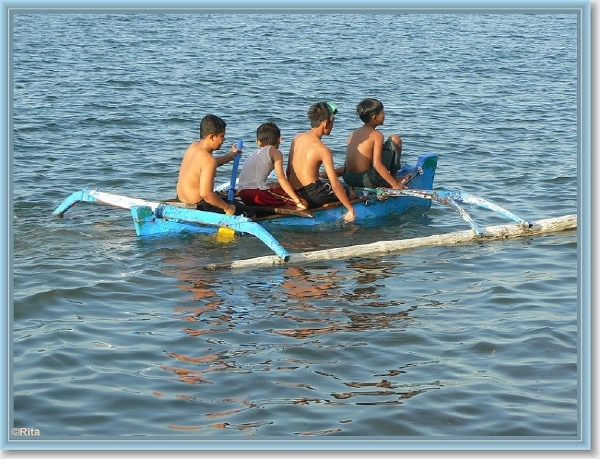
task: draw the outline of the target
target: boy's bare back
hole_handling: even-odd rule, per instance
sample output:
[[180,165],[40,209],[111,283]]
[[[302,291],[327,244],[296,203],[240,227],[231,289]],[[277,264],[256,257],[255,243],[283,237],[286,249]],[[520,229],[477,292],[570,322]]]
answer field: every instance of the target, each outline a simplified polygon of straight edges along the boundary
[[321,165],[327,159],[327,155],[331,156],[331,152],[314,133],[310,132],[295,135],[291,146],[290,157],[290,175],[289,180],[293,188],[297,189],[319,180],[319,170]]
[[383,144],[383,134],[370,126],[365,125],[356,129],[350,136],[347,142],[347,153],[345,165],[349,172],[356,173],[362,173],[371,167],[373,163],[373,157],[377,144],[380,152]]
[[197,203],[201,201],[209,194],[213,191],[215,174],[217,166],[217,162],[210,150],[203,146],[201,141],[196,141],[189,146],[182,160],[177,187],[177,196],[182,202],[193,203]]

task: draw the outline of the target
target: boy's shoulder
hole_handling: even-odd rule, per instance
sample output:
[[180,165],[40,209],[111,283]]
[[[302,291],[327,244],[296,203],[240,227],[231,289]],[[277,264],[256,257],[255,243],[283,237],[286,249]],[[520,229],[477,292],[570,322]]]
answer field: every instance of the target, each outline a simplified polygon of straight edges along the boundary
[[277,154],[277,153],[281,154],[281,152],[279,148],[274,145],[270,144],[272,145],[268,145],[269,149],[268,150],[269,154]]
[[212,152],[205,147],[200,144],[202,142],[196,141],[189,146],[185,156],[189,156],[192,162],[203,162],[210,158],[214,158]]
[[191,144],[189,148],[193,151],[198,154],[205,155],[212,155],[213,152],[211,148],[206,145],[201,139],[200,141],[195,141]]
[[369,135],[370,136],[374,136],[383,135],[377,128],[371,125],[366,124],[362,126],[355,130],[355,132],[362,132]]
[[188,146],[187,152],[196,152],[200,150],[201,148],[201,141],[196,141],[198,140],[194,141]]
[[330,148],[325,144],[321,141],[322,142],[316,142],[313,147],[313,151],[320,157],[331,156],[333,155]]

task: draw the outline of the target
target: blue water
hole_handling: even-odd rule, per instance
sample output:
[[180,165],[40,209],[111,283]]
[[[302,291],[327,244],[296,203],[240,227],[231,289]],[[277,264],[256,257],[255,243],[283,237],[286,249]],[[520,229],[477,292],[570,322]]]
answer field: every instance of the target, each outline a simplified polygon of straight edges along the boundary
[[[413,164],[420,153],[439,153],[435,187],[466,191],[491,200],[532,221],[578,212],[577,16],[567,14],[138,14],[15,14],[12,25],[13,111],[12,186],[13,200],[13,313],[10,427],[38,429],[39,434],[9,437],[17,443],[53,441],[187,441],[200,449],[210,441],[388,439],[409,447],[413,441],[484,440],[508,445],[527,440],[576,440],[581,432],[579,370],[578,233],[572,231],[536,237],[411,250],[396,254],[239,271],[206,271],[203,265],[271,254],[267,246],[247,236],[223,245],[204,235],[137,239],[128,212],[82,203],[60,219],[50,214],[70,193],[85,187],[150,199],[173,198],[179,163],[187,145],[198,137],[199,120],[210,112],[228,121],[226,148],[240,138],[251,147],[258,124],[271,119],[282,128],[284,153],[295,133],[308,129],[307,108],[318,100],[332,100],[340,110],[333,132],[325,141],[341,166],[346,136],[360,124],[353,109],[364,96],[381,98],[387,111],[383,133],[399,132],[404,142],[403,160]],[[435,204],[427,213],[415,212],[379,227],[348,224],[333,232],[278,230],[275,235],[291,253],[469,229],[450,209]],[[502,222],[486,210],[469,209],[480,226]],[[221,167],[217,181],[227,181],[231,165]]]

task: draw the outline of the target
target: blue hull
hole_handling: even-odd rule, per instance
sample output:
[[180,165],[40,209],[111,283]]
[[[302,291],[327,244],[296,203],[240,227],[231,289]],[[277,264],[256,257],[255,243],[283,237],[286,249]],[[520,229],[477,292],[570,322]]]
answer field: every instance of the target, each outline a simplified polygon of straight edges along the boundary
[[[356,223],[368,224],[380,221],[383,218],[396,217],[404,213],[409,209],[417,207],[425,210],[431,208],[431,199],[425,199],[421,197],[403,196],[397,196],[392,198],[377,196],[371,191],[356,189],[357,194],[362,197],[362,201],[353,203],[356,216]],[[345,206],[337,205],[333,207],[313,211],[314,219],[295,216],[287,216],[283,218],[275,218],[261,223],[264,227],[299,226],[321,226],[336,224],[342,222],[346,212]],[[437,160],[437,154],[421,155],[415,166],[405,166],[399,171],[398,176],[403,176],[409,173],[417,174],[410,184],[410,189],[421,190],[432,190]]]
[[[132,206],[131,210],[137,235],[139,236],[154,235],[167,233],[188,232],[214,233],[219,227],[200,224],[195,218],[190,221],[190,217],[201,211],[190,209],[174,208],[168,217],[156,212],[149,206]],[[370,192],[364,191],[360,201],[354,203],[357,224],[374,222],[384,218],[398,216],[410,209],[416,207],[427,209],[431,207],[431,199],[409,196],[398,196],[381,198]],[[307,227],[335,225],[343,221],[346,210],[341,204],[333,206],[310,211],[311,216],[281,215],[271,216],[256,222],[266,229],[282,227]],[[438,156],[434,154],[427,154],[419,157],[416,165],[405,165],[397,175],[402,176],[408,173],[416,174],[410,185],[410,189],[423,190],[428,190],[432,188]],[[361,190],[356,190],[360,197]]]

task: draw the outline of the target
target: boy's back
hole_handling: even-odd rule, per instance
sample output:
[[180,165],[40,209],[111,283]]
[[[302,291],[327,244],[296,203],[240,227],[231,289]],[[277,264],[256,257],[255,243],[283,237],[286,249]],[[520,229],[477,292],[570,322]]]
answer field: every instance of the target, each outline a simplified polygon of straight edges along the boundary
[[363,125],[355,130],[350,136],[347,142],[346,157],[346,161],[345,165],[349,172],[353,173],[366,171],[373,163],[373,154],[376,144],[383,145],[383,135],[378,131],[367,125]]
[[309,131],[305,133],[297,134],[294,138],[291,148],[290,161],[290,175],[289,180],[294,190],[315,182],[319,179],[319,171],[320,167],[323,162],[324,155],[331,155],[329,150],[316,135]]
[[402,143],[400,136],[393,134],[384,143],[384,135],[375,128],[384,124],[385,118],[385,111],[382,103],[378,99],[366,98],[357,105],[357,114],[364,125],[356,129],[350,136],[347,142],[345,166],[343,178],[347,185],[353,187],[391,187],[395,189],[405,188],[405,181],[398,182],[396,174],[400,167],[400,162]]
[[202,148],[201,142],[193,142],[188,148],[182,160],[177,187],[177,197],[183,202],[192,203],[196,203],[202,200],[202,194],[206,195],[208,190],[201,194],[201,189],[206,188],[212,191],[214,187],[214,177],[211,172],[216,169],[217,165],[216,159],[206,148]]

